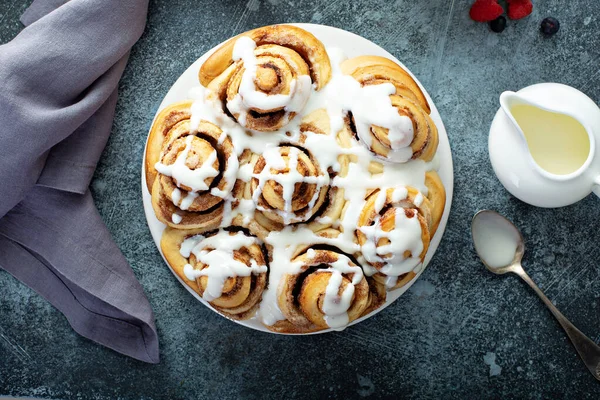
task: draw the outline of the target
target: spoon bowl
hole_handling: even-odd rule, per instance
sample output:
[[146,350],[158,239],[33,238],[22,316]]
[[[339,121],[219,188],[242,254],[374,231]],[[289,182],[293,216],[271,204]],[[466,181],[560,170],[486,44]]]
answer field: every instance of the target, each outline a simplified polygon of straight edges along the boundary
[[[471,224],[471,229],[475,250],[486,268],[493,273],[501,275],[510,272],[516,272],[515,269],[521,268],[521,261],[525,250],[523,237],[514,224],[497,212],[490,210],[481,210],[474,215]],[[514,252],[512,259],[510,257],[510,252]],[[503,252],[507,253],[506,257]]]

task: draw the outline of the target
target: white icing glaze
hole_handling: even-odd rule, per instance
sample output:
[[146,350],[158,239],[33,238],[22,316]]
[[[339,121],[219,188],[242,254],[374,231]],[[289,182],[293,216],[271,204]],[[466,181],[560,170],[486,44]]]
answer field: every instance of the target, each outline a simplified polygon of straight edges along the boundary
[[179,224],[182,220],[182,216],[176,213],[173,213],[171,219],[174,224]]
[[177,206],[182,210],[188,210],[194,201],[199,195],[197,193],[193,192],[188,192],[185,197],[181,200],[181,203]]
[[[347,312],[351,305],[356,285],[363,279],[363,272],[360,267],[351,265],[346,257],[340,257],[337,261],[331,264],[331,268],[328,269],[330,276],[325,295],[322,309],[325,315],[325,321],[329,327],[338,330],[343,329],[349,322],[349,317]],[[353,273],[351,285],[348,284],[340,296],[339,292],[343,278],[343,274],[349,274]]]
[[[308,211],[304,218],[308,219],[312,214],[312,209],[320,194],[320,188],[329,184],[329,175],[325,174],[314,176],[305,176],[300,173],[297,168],[298,164],[298,158],[301,152],[298,148],[291,147],[288,156],[288,163],[286,163],[281,154],[279,147],[269,147],[262,154],[266,164],[262,171],[258,174],[252,176],[258,179],[258,186],[253,195],[253,199],[254,203],[258,203],[259,198],[267,181],[274,181],[280,184],[283,189],[284,210],[266,209],[259,205],[256,206],[257,210],[274,212],[281,216],[286,225],[298,221],[292,209],[292,199],[295,189],[295,185],[299,183],[304,183],[315,184],[317,189],[307,205]],[[289,172],[285,174],[273,173],[272,169],[278,172],[287,168]]]
[[187,279],[194,280],[202,276],[208,277],[208,282],[203,297],[206,301],[212,301],[221,296],[224,285],[228,278],[242,276],[248,276],[267,272],[267,265],[259,265],[252,259],[250,267],[234,258],[234,251],[259,243],[256,238],[247,236],[243,232],[238,232],[233,235],[226,231],[221,230],[216,235],[205,237],[199,235],[187,239],[181,244],[180,253],[186,258],[194,254],[198,262],[207,266],[200,271],[189,264],[184,265],[184,273]]
[[[375,219],[375,223],[371,226],[360,227],[360,231],[366,236],[367,241],[361,248],[362,255],[370,263],[387,262],[386,265],[379,271],[389,276],[397,277],[413,270],[421,261],[419,256],[423,250],[423,244],[421,236],[422,232],[421,226],[417,215],[409,218],[401,207],[395,207],[395,229],[388,232],[382,229],[379,223],[379,216]],[[385,238],[389,240],[389,244],[381,246],[376,246],[381,238]],[[409,250],[412,255],[409,257],[405,258],[404,253]],[[383,258],[387,255],[392,255],[390,257]]]
[[[220,226],[227,227],[236,215],[242,215],[243,226],[251,221],[257,208],[256,201],[266,181],[273,179],[282,185],[285,208],[280,214],[286,222],[292,221],[291,198],[295,183],[305,182],[342,188],[347,201],[343,217],[333,225],[342,232],[335,238],[322,238],[304,226],[286,226],[283,230],[270,232],[264,242],[272,248],[268,285],[263,294],[257,317],[268,326],[285,319],[277,303],[277,287],[283,275],[300,273],[301,264],[291,261],[298,244],[324,243],[333,246],[348,254],[363,253],[358,259],[362,267],[351,267],[345,260],[328,269],[331,274],[325,297],[326,322],[331,328],[340,329],[348,323],[347,313],[356,284],[365,276],[371,276],[378,271],[367,263],[381,261],[383,255],[392,255],[382,272],[388,275],[386,285],[392,288],[403,273],[420,268],[421,228],[417,218],[408,218],[400,207],[396,209],[396,228],[391,232],[383,232],[379,226],[360,228],[372,244],[361,247],[355,241],[354,234],[366,195],[371,189],[380,189],[375,206],[380,211],[386,200],[386,189],[392,188],[392,202],[398,202],[408,196],[405,186],[412,186],[426,195],[425,172],[439,167],[437,157],[430,163],[411,159],[410,143],[414,134],[411,120],[398,114],[389,97],[396,89],[390,84],[362,87],[352,78],[341,73],[339,64],[346,57],[339,49],[329,48],[328,52],[332,65],[332,79],[322,90],[316,91],[305,77],[300,77],[293,83],[290,95],[267,96],[255,89],[253,80],[256,71],[255,42],[244,36],[235,43],[233,57],[244,61],[244,70],[239,95],[227,104],[230,111],[241,114],[237,121],[244,123],[244,114],[250,106],[263,109],[285,107],[287,112],[303,112],[277,132],[259,132],[246,130],[224,113],[216,94],[203,88],[194,88],[191,93],[193,99],[191,125],[196,128],[202,119],[211,122],[223,129],[222,141],[226,135],[231,138],[237,157],[246,149],[264,156],[267,165],[261,173],[254,175],[252,163],[235,167],[229,176],[249,183],[254,176],[260,182],[253,199],[234,200],[231,196],[213,189],[212,194],[225,198],[225,214]],[[205,298],[215,298],[228,276],[265,272],[266,266],[248,267],[232,261],[231,253],[236,247],[256,238],[234,239],[220,234],[207,238],[197,236],[186,240],[181,247],[181,255],[188,258],[191,253],[210,266],[201,272],[189,265],[184,269],[190,280],[206,274],[212,282]],[[296,169],[298,151],[292,150],[289,157],[289,174],[275,174],[270,171],[285,169],[286,165],[279,151],[279,145],[295,143],[307,149],[317,162],[321,171],[341,171],[339,156],[346,155],[352,157],[347,174],[330,179],[326,172],[317,177],[303,177]],[[388,158],[402,163],[384,163],[383,171],[375,176],[368,170],[373,161],[380,162],[367,147],[372,139],[370,124],[386,128],[392,149]],[[303,116],[321,107],[327,110],[331,128],[328,135],[304,132],[304,141],[300,143],[300,121]],[[360,139],[365,143],[353,141],[348,149],[341,147],[335,137],[344,125],[344,118],[348,110],[352,112]],[[339,295],[342,273],[354,273],[352,283]],[[192,193],[183,198],[174,191],[171,199],[183,209]],[[384,236],[392,243],[378,248],[374,244]],[[327,224],[334,222],[330,217],[319,217],[316,222]],[[208,247],[219,249],[208,252],[197,249]],[[413,256],[406,259],[403,254],[408,249]],[[209,265],[225,265],[220,271]],[[310,247],[306,252],[309,257],[315,256]],[[420,193],[415,202],[423,202]]]
[[293,112],[298,113],[302,111],[306,105],[312,89],[312,81],[309,75],[301,75],[296,80],[292,82],[292,90],[293,95],[289,102],[284,109],[288,112]]
[[311,93],[311,88],[312,82],[310,76],[303,75],[291,81],[289,90],[289,94],[267,94],[260,91],[256,90],[255,81],[257,70],[257,60],[254,53],[257,44],[249,37],[242,36],[235,42],[232,54],[233,61],[242,60],[244,70],[237,95],[232,100],[228,102],[227,107],[231,112],[238,115],[238,121],[242,126],[246,126],[246,114],[250,109],[268,111],[284,108],[287,112],[286,117],[289,121],[291,117],[290,112],[300,112],[304,107]]
[[375,203],[375,210],[378,214],[380,212],[385,204],[386,199],[387,197],[386,192],[388,191],[384,190],[380,190],[378,194],[377,195]]
[[242,221],[243,226],[247,226],[250,222],[254,216],[255,209],[256,209],[254,201],[246,199],[240,200],[236,210],[243,218],[243,223]]
[[408,192],[406,188],[404,187],[398,187],[393,190],[392,195],[392,202],[397,202],[401,200],[406,198],[408,196]]
[[246,164],[240,168],[238,172],[238,179],[239,179],[245,182],[249,182],[251,179],[253,175],[253,165],[251,164]]
[[[172,203],[182,210],[188,210],[191,205],[195,199],[199,196],[197,193],[190,192],[186,192],[186,196],[182,197],[182,191],[176,187],[172,192],[171,197]],[[178,223],[180,222],[175,222]]]
[[420,193],[419,192],[415,198],[414,203],[417,207],[420,207],[422,204],[424,200],[424,198],[422,194]]
[[176,188],[175,188],[172,193],[171,196],[172,201],[177,207],[181,202],[181,196],[182,194],[180,189]]
[[204,237],[200,235],[197,235],[187,238],[181,243],[180,248],[180,254],[185,258],[189,258],[191,254],[192,250],[203,238]]
[[186,143],[186,147],[178,156],[174,163],[170,165],[166,165],[159,162],[155,163],[155,168],[160,174],[171,177],[176,180],[178,184],[184,185],[190,188],[194,192],[207,190],[209,187],[204,180],[215,177],[219,174],[218,170],[214,168],[213,164],[217,159],[217,153],[214,149],[199,168],[193,170],[186,166],[186,158],[191,148],[191,144],[194,136],[190,135],[185,138]]

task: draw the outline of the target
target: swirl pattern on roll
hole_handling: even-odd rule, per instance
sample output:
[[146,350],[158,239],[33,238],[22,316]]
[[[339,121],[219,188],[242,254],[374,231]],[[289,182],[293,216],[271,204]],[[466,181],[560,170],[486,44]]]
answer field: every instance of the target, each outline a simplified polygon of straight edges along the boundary
[[352,124],[360,140],[378,157],[393,162],[405,162],[411,159],[419,159],[427,161],[431,161],[437,149],[439,139],[437,129],[429,114],[430,108],[424,95],[418,85],[410,75],[397,64],[383,57],[371,56],[363,56],[345,60],[340,67],[343,73],[350,76],[360,83],[366,92],[378,91],[389,95],[389,102],[381,104],[378,112],[388,115],[385,126],[380,126],[358,114],[351,113]]
[[156,151],[150,142],[147,154],[154,150],[151,157],[147,157],[147,180],[153,195],[153,207],[158,218],[167,225],[182,228],[217,227],[223,212],[223,201],[229,196],[235,197],[242,189],[242,184],[235,179],[240,162],[230,138],[217,126],[210,122],[201,120],[195,130],[191,126],[188,103],[183,103],[166,109],[158,116],[151,133],[151,141],[155,138],[162,139],[161,151]]
[[329,175],[320,169],[318,162],[306,151],[297,147],[289,146],[267,148],[262,155],[258,156],[253,170],[254,174],[251,183],[251,194],[258,210],[262,212],[267,219],[283,225],[307,221],[323,203],[327,194],[329,182]]
[[280,25],[261,28],[246,33],[227,43],[210,57],[202,66],[199,73],[200,82],[217,95],[225,110],[241,125],[251,130],[260,131],[275,131],[287,125],[304,107],[310,95],[313,83],[317,89],[325,85],[330,78],[331,70],[327,53],[323,45],[312,34],[292,26]]
[[246,319],[251,317],[255,312],[259,304],[268,279],[268,267],[264,249],[259,239],[242,231],[218,230],[195,235],[184,235],[185,231],[170,230],[163,237],[162,244],[163,252],[172,265],[179,266],[178,275],[190,283],[194,290],[215,309],[234,319]]
[[364,261],[377,270],[373,278],[385,284],[388,289],[401,287],[416,276],[415,270],[424,260],[431,239],[430,230],[433,224],[429,200],[416,189],[409,187],[374,191],[367,199],[358,221],[356,235]]
[[294,258],[291,263],[298,266],[298,273],[284,275],[278,289],[278,305],[289,323],[301,331],[308,331],[330,327],[339,329],[361,316],[369,306],[371,301],[369,286],[361,268],[346,256],[333,250],[308,248],[305,252]]

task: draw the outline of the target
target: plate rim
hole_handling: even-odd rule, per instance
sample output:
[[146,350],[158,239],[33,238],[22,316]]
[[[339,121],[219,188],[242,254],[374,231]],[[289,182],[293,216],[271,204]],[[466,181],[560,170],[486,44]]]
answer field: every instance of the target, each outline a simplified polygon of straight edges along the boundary
[[[440,114],[430,95],[415,75],[399,60],[385,49],[373,42],[361,36],[343,29],[326,25],[306,23],[286,23],[277,25],[293,25],[304,29],[316,36],[319,40],[324,41],[315,31],[329,31],[338,35],[349,36],[349,39],[356,38],[360,42],[396,62],[409,73],[423,92],[431,108],[431,116],[435,123],[438,130],[439,141],[437,153],[439,164],[438,172],[446,190],[446,205],[439,226],[430,245],[422,266],[414,279],[404,286],[393,291],[387,292],[386,301],[379,307],[370,313],[351,322],[344,329],[371,318],[398,300],[420,277],[430,263],[438,248],[446,228],[453,200],[454,180],[453,162],[451,149],[446,129]],[[142,198],[147,225],[158,251],[168,268],[182,286],[206,307],[224,318],[242,326],[258,331],[274,334],[295,336],[321,334],[336,331],[330,328],[314,332],[302,333],[289,333],[277,332],[267,329],[256,317],[246,320],[235,320],[220,313],[204,300],[177,275],[165,258],[160,245],[161,237],[166,226],[157,219],[151,204],[151,196],[147,188],[145,173],[145,158],[149,135],[150,131],[159,112],[174,101],[165,101],[170,97],[178,97],[172,92],[192,73],[197,76],[197,68],[214,52],[231,38],[213,47],[199,57],[187,67],[183,73],[179,75],[162,99],[156,111],[149,128],[144,147],[141,172],[141,180]],[[440,153],[441,147],[445,156],[443,161]],[[346,53],[346,49],[341,49]]]

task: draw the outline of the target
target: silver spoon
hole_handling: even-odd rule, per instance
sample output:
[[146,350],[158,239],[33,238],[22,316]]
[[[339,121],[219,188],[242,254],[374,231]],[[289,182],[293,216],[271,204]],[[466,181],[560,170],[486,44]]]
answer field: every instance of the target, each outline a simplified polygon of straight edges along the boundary
[[600,380],[600,347],[575,327],[550,301],[526,273],[522,267],[521,262],[524,252],[524,243],[523,238],[517,228],[508,220],[497,212],[484,210],[476,213],[472,221],[471,228],[475,249],[486,268],[496,274],[515,273],[530,286],[550,310],[567,334],[582,360],[588,369],[596,379]]

